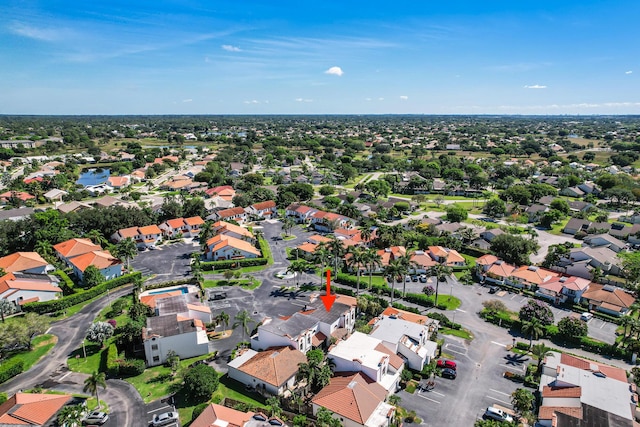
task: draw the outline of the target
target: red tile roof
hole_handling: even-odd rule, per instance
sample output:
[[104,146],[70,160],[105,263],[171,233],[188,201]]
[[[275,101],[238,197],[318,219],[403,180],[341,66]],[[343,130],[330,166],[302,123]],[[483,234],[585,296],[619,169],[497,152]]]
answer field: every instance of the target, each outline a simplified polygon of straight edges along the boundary
[[71,399],[71,395],[47,394],[40,394],[17,393],[0,406],[0,425],[26,425],[41,426],[54,417],[57,412]]
[[187,225],[192,226],[197,225],[201,225],[205,223],[205,221],[199,216],[195,216],[193,217],[185,218],[184,221]]
[[48,265],[48,262],[43,259],[37,252],[17,252],[0,258],[0,266],[6,273],[15,272],[19,272]]
[[109,252],[103,251],[93,251],[69,259],[72,264],[81,271],[84,272],[89,265],[93,265],[100,270],[116,265],[121,264],[121,261],[117,258],[113,257]]
[[52,292],[56,293],[61,292],[60,288],[47,281],[41,280],[17,279],[12,272],[0,277],[0,293],[3,293],[10,289],[20,290],[35,291]]
[[561,353],[560,363],[578,368],[584,370],[594,371],[593,368],[605,374],[608,378],[612,378],[624,382],[628,382],[625,370],[616,367],[589,361],[565,353]]
[[582,406],[576,407],[560,407],[540,406],[539,411],[538,418],[542,420],[548,420],[552,419],[555,412],[563,413],[570,416],[574,418],[582,419],[583,415]]
[[557,387],[543,386],[542,397],[565,398],[578,398],[582,395],[582,390],[580,386],[574,387]]
[[60,254],[65,258],[69,258],[86,253],[94,251],[98,251],[102,249],[99,245],[94,244],[91,240],[82,238],[74,238],[67,241],[54,245],[53,248]]
[[253,204],[251,207],[258,211],[262,210],[271,209],[275,208],[276,206],[275,202],[272,200],[268,200],[270,201],[266,201]]
[[243,427],[253,416],[255,412],[242,412],[237,410],[213,403],[207,406],[204,410],[190,425],[192,427],[219,427],[223,426],[232,427]]
[[298,364],[307,362],[306,356],[299,350],[288,347],[274,347],[257,353],[238,368],[238,370],[276,387],[280,387],[298,372]]

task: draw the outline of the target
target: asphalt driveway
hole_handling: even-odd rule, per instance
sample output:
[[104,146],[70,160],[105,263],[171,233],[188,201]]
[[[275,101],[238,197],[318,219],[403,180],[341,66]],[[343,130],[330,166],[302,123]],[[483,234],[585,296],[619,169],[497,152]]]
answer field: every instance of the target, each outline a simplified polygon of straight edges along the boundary
[[190,275],[190,261],[191,253],[201,251],[198,242],[192,243],[190,239],[181,242],[168,244],[159,245],[156,250],[147,250],[139,253],[131,262],[131,266],[146,276],[155,275],[145,283],[150,284],[163,282],[180,279]]

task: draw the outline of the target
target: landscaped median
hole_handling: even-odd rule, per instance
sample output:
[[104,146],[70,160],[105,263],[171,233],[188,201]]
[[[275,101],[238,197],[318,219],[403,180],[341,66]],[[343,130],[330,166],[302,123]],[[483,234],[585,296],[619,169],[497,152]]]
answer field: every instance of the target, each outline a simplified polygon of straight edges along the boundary
[[32,342],[32,350],[20,351],[4,359],[0,367],[0,383],[3,383],[23,372],[27,371],[54,347],[57,341],[57,337],[50,334],[45,334],[34,338]]

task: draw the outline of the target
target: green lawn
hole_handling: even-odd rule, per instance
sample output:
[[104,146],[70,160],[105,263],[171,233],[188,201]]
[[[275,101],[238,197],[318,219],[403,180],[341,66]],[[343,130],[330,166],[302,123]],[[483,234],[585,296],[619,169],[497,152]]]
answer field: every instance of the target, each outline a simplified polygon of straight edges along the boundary
[[99,344],[90,342],[85,339],[86,360],[84,357],[84,352],[82,346],[74,351],[67,360],[67,365],[70,370],[76,372],[91,374],[94,372],[103,370],[102,363],[102,352],[106,350],[107,346],[111,343],[110,339],[102,349]]
[[57,341],[57,337],[50,334],[44,334],[33,339],[32,344],[32,350],[16,353],[6,358],[3,362],[4,363],[14,360],[23,360],[23,368],[26,373],[38,360],[49,352],[55,345]]
[[461,303],[460,299],[457,298],[453,296],[440,294],[438,297],[438,305],[442,305],[446,306],[445,310],[454,310],[460,307]]
[[225,280],[206,280],[202,283],[204,288],[209,288],[221,286],[241,286],[242,288],[252,290],[258,288],[262,282],[252,277],[247,279],[233,279],[229,281]]
[[464,258],[467,265],[467,266],[471,268],[472,267],[475,265],[477,258],[478,257],[476,257],[462,253],[459,254]]
[[[238,271],[244,274],[245,273],[250,273],[264,270],[267,266],[263,265],[264,266],[255,266],[245,267],[237,269],[232,270],[234,271]],[[204,276],[205,275],[218,274],[222,274],[220,270],[212,270],[208,271],[203,271]]]
[[474,338],[470,331],[469,331],[465,329],[458,329],[443,328],[438,330],[439,334],[456,336],[464,339],[470,341]]
[[219,386],[213,397],[215,401],[218,398],[227,397],[255,406],[262,408],[266,407],[263,402],[262,398],[258,394],[246,391],[244,385],[230,378],[226,374],[220,378]]
[[[120,298],[114,301],[109,305],[104,308],[98,315],[95,320],[98,321],[102,321],[106,322],[107,320],[112,319],[116,321],[116,325],[119,326],[128,323],[129,319],[127,311],[132,304],[133,303],[131,295],[127,295]],[[119,315],[112,318],[107,316],[110,312],[114,303],[120,300],[124,301],[123,312]]]

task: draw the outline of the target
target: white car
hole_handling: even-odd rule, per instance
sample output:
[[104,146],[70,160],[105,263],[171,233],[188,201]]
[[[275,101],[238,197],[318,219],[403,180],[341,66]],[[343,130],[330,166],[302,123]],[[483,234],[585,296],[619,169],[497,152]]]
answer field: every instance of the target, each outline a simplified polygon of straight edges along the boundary
[[589,312],[585,312],[581,314],[580,319],[586,322],[587,322],[593,318],[595,316],[591,313]]
[[503,411],[503,410],[492,407],[488,407],[485,412],[484,417],[498,421],[501,421],[512,422],[513,420],[512,416]]
[[178,412],[167,412],[159,414],[155,415],[153,419],[151,424],[155,427],[165,426],[172,424],[178,424]]
[[101,425],[105,423],[109,418],[108,414],[98,411],[94,411],[89,414],[82,420],[84,424],[91,424],[95,425],[96,424]]

